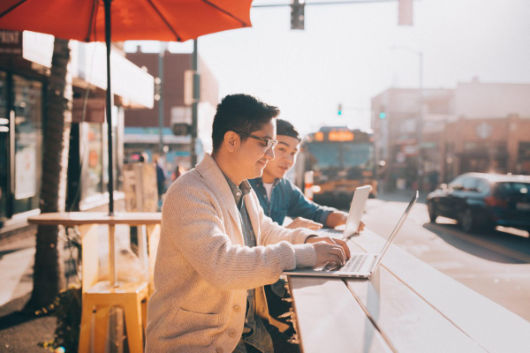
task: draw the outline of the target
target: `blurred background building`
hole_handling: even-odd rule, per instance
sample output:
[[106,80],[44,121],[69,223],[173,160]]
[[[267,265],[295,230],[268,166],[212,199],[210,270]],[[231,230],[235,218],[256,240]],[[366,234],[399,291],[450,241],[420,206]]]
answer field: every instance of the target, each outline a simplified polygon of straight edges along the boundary
[[[46,122],[46,89],[48,85],[54,44],[53,36],[26,31],[22,32],[3,31],[2,39],[17,39],[0,42],[0,124],[0,234],[24,223],[28,216],[39,212],[39,198],[42,166],[43,127]],[[101,43],[87,44],[70,40],[71,60],[68,70],[72,76],[73,101],[68,170],[67,210],[105,209],[108,202],[107,183],[107,152],[105,114],[106,73],[105,66],[105,46]],[[116,191],[120,188],[123,152],[124,109],[149,108],[153,106],[153,77],[125,57],[122,47],[114,44],[111,60],[113,68],[112,75],[114,97],[113,110],[114,123],[113,142],[115,159]],[[117,191],[116,200],[124,199],[122,194]]]
[[456,89],[417,89],[389,88],[372,98],[372,125],[376,147],[376,161],[383,161],[385,167],[380,176],[385,186],[390,189],[416,188],[420,182],[425,190],[432,190],[438,183],[449,181],[457,175],[467,172],[487,172],[525,174],[530,174],[530,84],[485,83],[475,79],[470,82],[458,83]]
[[[165,50],[160,53],[142,53],[138,47],[137,52],[127,53],[127,59],[139,66],[145,68],[149,74],[155,77],[155,81],[158,85],[155,94],[156,103],[152,109],[125,109],[124,149],[126,161],[134,161],[140,153],[145,153],[151,161],[154,155],[162,156],[163,167],[168,174],[175,170],[177,164],[188,170],[191,166],[190,154],[191,148],[191,137],[189,131],[177,131],[176,125],[183,123],[191,123],[192,110],[191,103],[192,80],[190,75],[192,67],[192,53],[171,53]],[[198,139],[195,147],[199,157],[211,148],[211,127],[216,106],[218,102],[218,83],[206,64],[199,57],[200,87],[200,98],[198,106]],[[161,126],[162,134],[158,131]]]

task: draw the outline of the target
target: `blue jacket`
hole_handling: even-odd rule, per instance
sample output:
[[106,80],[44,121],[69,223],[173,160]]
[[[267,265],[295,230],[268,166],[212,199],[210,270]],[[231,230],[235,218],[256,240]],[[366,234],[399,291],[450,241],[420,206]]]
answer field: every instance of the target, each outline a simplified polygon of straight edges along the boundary
[[292,182],[284,178],[278,179],[274,182],[271,194],[271,201],[267,197],[266,191],[261,178],[262,177],[248,180],[257,195],[265,214],[270,217],[281,226],[286,216],[291,218],[302,217],[321,223],[325,225],[327,217],[335,209],[321,206],[307,199],[299,188],[295,186]]

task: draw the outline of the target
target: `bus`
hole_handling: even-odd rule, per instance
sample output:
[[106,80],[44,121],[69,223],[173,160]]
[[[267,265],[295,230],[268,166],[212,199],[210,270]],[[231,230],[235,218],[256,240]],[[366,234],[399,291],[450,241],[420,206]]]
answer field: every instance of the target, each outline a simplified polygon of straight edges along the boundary
[[[375,197],[377,193],[376,168],[373,138],[371,134],[360,130],[351,130],[345,127],[322,127],[319,131],[309,134],[302,143],[300,155],[295,168],[295,181],[302,188],[311,187],[314,201],[321,204],[344,208],[348,208],[356,187],[368,184],[372,186],[371,197]],[[304,182],[304,176],[309,171],[313,171],[312,185],[306,186]]]

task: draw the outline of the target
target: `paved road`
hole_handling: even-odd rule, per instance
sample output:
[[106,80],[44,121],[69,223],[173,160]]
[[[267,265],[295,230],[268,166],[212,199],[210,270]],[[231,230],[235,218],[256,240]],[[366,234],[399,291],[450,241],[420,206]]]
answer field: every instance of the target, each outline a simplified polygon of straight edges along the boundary
[[[527,232],[505,229],[485,234],[468,234],[461,232],[453,220],[439,217],[436,224],[430,224],[425,204],[417,202],[396,240],[397,245],[435,268],[522,317],[530,322],[530,240]],[[395,194],[369,200],[363,220],[370,229],[381,235],[389,234],[406,206],[408,196]]]

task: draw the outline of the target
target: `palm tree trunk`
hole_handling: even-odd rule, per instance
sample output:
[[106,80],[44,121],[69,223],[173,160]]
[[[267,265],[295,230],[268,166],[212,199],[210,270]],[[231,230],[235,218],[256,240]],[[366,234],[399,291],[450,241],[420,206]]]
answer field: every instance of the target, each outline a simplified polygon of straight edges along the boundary
[[[70,51],[67,40],[55,38],[50,79],[47,91],[46,113],[45,115],[41,190],[40,201],[40,209],[42,213],[64,211],[65,209],[69,138],[72,115],[72,81],[68,71],[68,65],[70,58]],[[33,281],[33,292],[25,308],[31,310],[41,308],[52,303],[60,290],[64,288],[64,271],[61,253],[62,245],[59,226],[38,226],[36,238],[36,248]]]

